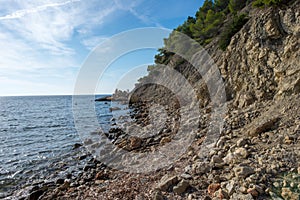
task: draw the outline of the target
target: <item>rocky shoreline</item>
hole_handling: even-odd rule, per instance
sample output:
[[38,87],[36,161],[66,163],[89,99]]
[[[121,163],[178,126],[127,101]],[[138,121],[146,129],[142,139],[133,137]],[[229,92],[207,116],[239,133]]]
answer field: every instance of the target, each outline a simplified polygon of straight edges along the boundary
[[[215,146],[211,148],[209,154],[204,157],[200,155],[201,147],[205,137],[205,128],[198,130],[189,149],[172,164],[161,169],[147,173],[128,173],[113,169],[94,159],[88,153],[79,158],[88,160],[77,177],[70,174],[53,182],[42,181],[34,184],[27,190],[27,194],[15,193],[15,197],[19,199],[153,199],[157,200],[170,199],[244,199],[291,199],[298,200],[300,192],[300,120],[299,95],[293,95],[288,98],[279,102],[268,101],[255,104],[242,109],[233,110],[229,103],[230,110],[225,116],[225,127]],[[124,136],[126,142],[121,147],[129,151],[139,151],[144,152],[151,148],[160,147],[171,141],[168,137],[172,134],[161,133],[161,135],[151,136],[152,140],[133,142],[130,137]],[[204,128],[209,122],[210,110],[205,108],[201,118]],[[137,119],[146,123],[148,117],[137,117]],[[136,116],[145,115],[145,107],[141,106],[144,111]],[[113,128],[110,132],[115,133],[120,130]],[[81,149],[80,144],[75,146]],[[120,147],[121,143],[116,142]]]
[[[127,152],[140,153],[148,153],[155,152],[169,144],[173,151],[182,147],[175,145],[177,131],[182,127],[193,125],[196,118],[196,129],[186,129],[186,136],[192,135],[192,141],[173,163],[155,170],[143,173],[126,172],[109,167],[109,163],[104,164],[87,155],[88,162],[77,177],[70,175],[50,183],[45,180],[32,186],[27,196],[23,196],[19,199],[151,199],[155,200],[174,199],[194,199],[215,200],[220,199],[243,200],[260,200],[269,199],[300,200],[300,93],[299,46],[300,14],[299,10],[300,0],[295,0],[281,7],[273,7],[262,9],[255,9],[250,5],[241,10],[249,15],[249,20],[238,33],[233,36],[229,45],[224,52],[217,48],[217,38],[209,43],[206,48],[218,67],[225,85],[227,110],[222,117],[223,125],[215,143],[203,155],[203,144],[210,135],[216,132],[209,132],[209,125],[215,123],[212,119],[214,108],[212,104],[206,87],[200,76],[191,71],[192,67],[189,63],[184,62],[176,55],[168,58],[168,64],[180,73],[184,74],[197,92],[199,103],[199,115],[191,119],[185,119],[188,114],[189,105],[179,106],[174,95],[155,86],[150,86],[147,92],[144,87],[140,91],[134,91],[129,102],[133,104],[135,111],[132,119],[144,128],[142,133],[155,132],[155,134],[142,137],[132,130],[130,125],[127,133],[117,125],[104,134],[117,148],[106,153],[108,157],[117,154],[118,150],[122,149]],[[101,141],[96,143],[91,140],[83,142],[87,146],[95,149],[101,145]],[[159,71],[154,71],[137,84],[137,88],[150,78],[156,76]],[[155,125],[151,125],[151,116],[154,116]],[[174,88],[178,88],[176,80],[172,81]],[[156,164],[164,163],[166,159],[160,159]],[[165,121],[156,120],[161,114]],[[160,112],[160,106],[164,106],[165,112]],[[138,101],[145,97],[148,102]],[[156,132],[155,126],[162,127]],[[15,193],[16,199],[21,195]]]

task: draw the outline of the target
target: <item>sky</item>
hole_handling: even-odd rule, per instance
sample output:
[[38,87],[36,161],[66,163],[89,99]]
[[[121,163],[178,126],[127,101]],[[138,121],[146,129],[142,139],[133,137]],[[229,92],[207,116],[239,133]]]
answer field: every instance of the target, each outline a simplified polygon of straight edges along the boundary
[[[196,12],[203,2],[202,0],[84,0],[0,0],[0,92],[0,96],[47,95],[68,95],[73,94],[75,83],[79,72],[93,50],[100,45],[115,35],[132,29],[148,27],[155,27],[173,29],[184,22],[188,16],[194,16]],[[156,49],[144,49],[121,56],[113,62],[99,82],[95,94],[108,94],[113,92],[121,77],[125,76],[127,71],[133,70],[138,66],[143,66],[144,70],[140,70],[140,75],[146,74],[146,66],[154,62],[154,55],[158,53]],[[122,84],[121,89],[131,89],[137,77],[130,77],[131,82],[127,84]],[[161,41],[165,38],[161,35]]]

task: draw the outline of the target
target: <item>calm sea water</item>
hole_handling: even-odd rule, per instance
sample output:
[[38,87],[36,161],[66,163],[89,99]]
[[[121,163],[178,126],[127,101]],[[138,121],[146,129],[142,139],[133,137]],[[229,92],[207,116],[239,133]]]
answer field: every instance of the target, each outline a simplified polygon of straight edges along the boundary
[[[60,165],[56,163],[68,162],[66,160],[76,160],[75,157],[78,153],[73,147],[75,143],[81,142],[75,128],[72,110],[72,96],[42,96],[38,97],[0,97],[0,194],[12,190],[17,186],[26,182],[42,179],[48,176],[52,173],[60,173],[55,170],[62,167],[72,171],[72,167],[76,168],[75,164],[71,166]],[[112,116],[109,111],[110,103],[100,102],[95,102],[95,108],[99,123],[109,125]]]

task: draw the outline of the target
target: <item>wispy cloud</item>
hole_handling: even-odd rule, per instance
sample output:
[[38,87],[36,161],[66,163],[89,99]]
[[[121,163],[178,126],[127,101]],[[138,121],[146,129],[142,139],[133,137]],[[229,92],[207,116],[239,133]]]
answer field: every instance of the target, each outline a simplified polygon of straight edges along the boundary
[[16,11],[10,14],[0,17],[0,20],[15,19],[21,18],[22,17],[28,14],[33,13],[39,12],[44,10],[48,8],[52,8],[54,7],[63,6],[74,2],[78,2],[81,0],[70,0],[65,2],[59,3],[51,3],[47,4],[32,8],[28,9],[24,9]]
[[144,23],[150,25],[154,25],[158,27],[162,27],[162,25],[158,23],[158,22],[154,20],[149,16],[145,15],[147,14],[137,12],[136,8],[141,4],[143,3],[143,0],[130,0],[132,1],[126,0],[113,0],[113,1],[119,9],[128,11],[129,12],[138,19]]
[[81,42],[88,50],[92,50],[93,49],[98,45],[102,43],[104,41],[110,37],[107,36],[92,36],[94,37],[90,37],[81,41]]
[[[42,91],[43,87],[48,89],[50,93],[54,93],[63,85],[71,91],[73,82],[80,67],[89,51],[109,37],[110,35],[126,29],[127,25],[137,24],[141,25],[161,26],[155,19],[151,10],[155,2],[151,2],[144,9],[143,5],[150,1],[142,0],[115,0],[111,1],[103,0],[90,0],[86,1],[80,0],[1,0],[0,17],[0,85],[10,85],[10,87],[0,88],[0,95],[16,93],[19,91],[29,91],[33,93],[46,93]],[[40,89],[32,89],[35,85]],[[53,87],[49,84],[51,78]],[[119,17],[129,17],[129,21],[125,18]],[[102,51],[107,51],[107,49],[102,49]]]

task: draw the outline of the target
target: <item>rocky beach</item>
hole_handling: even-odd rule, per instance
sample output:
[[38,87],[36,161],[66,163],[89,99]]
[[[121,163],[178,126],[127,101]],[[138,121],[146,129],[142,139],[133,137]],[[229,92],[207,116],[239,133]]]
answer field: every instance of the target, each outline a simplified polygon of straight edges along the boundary
[[[269,199],[300,200],[300,53],[299,49],[300,27],[300,0],[294,0],[279,6],[257,8],[249,4],[239,11],[247,14],[249,18],[239,31],[233,35],[225,51],[218,48],[219,36],[204,47],[220,71],[226,93],[225,103],[214,105],[208,90],[201,75],[195,74],[191,63],[184,61],[177,55],[172,55],[167,59],[166,64],[184,75],[194,88],[197,88],[197,102],[189,103],[179,102],[175,95],[165,88],[152,85],[143,86],[152,78],[166,71],[154,70],[136,84],[135,90],[122,93],[122,101],[128,100],[131,113],[127,121],[121,116],[117,119],[111,119],[112,125],[107,132],[94,132],[93,135],[105,135],[116,148],[106,153],[108,157],[118,155],[120,149],[130,153],[143,154],[155,152],[168,145],[175,149],[182,148],[183,152],[170,164],[159,166],[167,162],[162,156],[149,171],[119,170],[112,165],[95,158],[93,151],[99,149],[102,141],[85,140],[80,144],[74,145],[74,151],[78,151],[77,160],[85,162],[76,174],[69,173],[52,181],[42,180],[15,192],[8,199],[27,199],[31,200],[44,199],[142,199],[162,200],[166,199],[211,200],[223,199],[242,200],[260,200]],[[216,130],[209,128],[216,123],[214,113],[222,106],[226,107],[221,116],[222,126],[211,146],[203,154],[204,143]],[[192,136],[188,146],[177,145],[177,133],[183,126],[184,134]],[[143,131],[136,133],[128,120],[143,126]],[[195,106],[200,109],[195,118],[186,117],[193,111]],[[113,101],[117,99],[104,97],[97,101]],[[179,80],[173,80],[172,84],[177,85]],[[156,127],[163,127],[156,132]],[[119,111],[112,108],[111,112]],[[156,133],[148,135],[149,131]],[[140,161],[145,162],[141,156]]]

